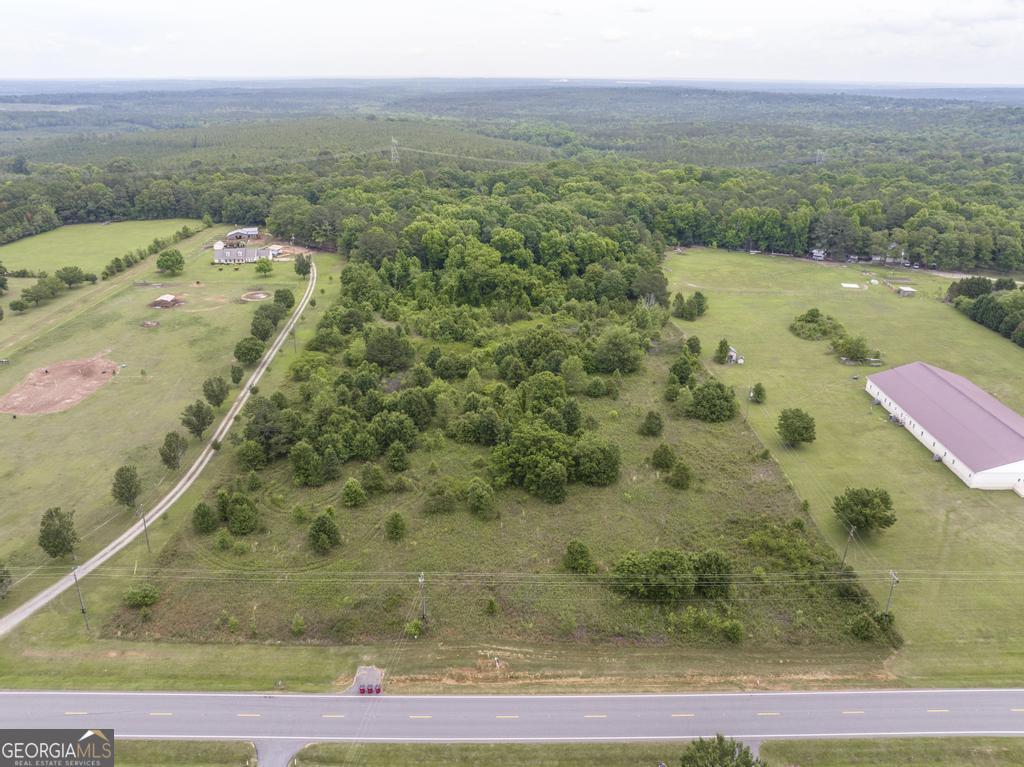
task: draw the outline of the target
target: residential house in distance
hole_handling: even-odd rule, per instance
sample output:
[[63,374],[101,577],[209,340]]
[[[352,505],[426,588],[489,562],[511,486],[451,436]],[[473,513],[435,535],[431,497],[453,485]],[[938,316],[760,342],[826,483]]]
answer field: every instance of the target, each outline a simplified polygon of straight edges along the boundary
[[905,428],[931,451],[935,461],[941,461],[971,489],[1011,489],[1024,498],[1024,418],[964,377],[923,362],[913,362],[868,377],[865,390],[888,411],[891,420]]
[[226,239],[231,240],[246,240],[260,237],[259,236],[259,227],[246,227],[233,230],[226,235]]
[[214,253],[213,264],[239,264],[254,263],[260,260],[271,260],[277,257],[282,250],[281,246],[273,245],[261,247],[231,246],[227,245],[222,241],[217,241],[213,247]]

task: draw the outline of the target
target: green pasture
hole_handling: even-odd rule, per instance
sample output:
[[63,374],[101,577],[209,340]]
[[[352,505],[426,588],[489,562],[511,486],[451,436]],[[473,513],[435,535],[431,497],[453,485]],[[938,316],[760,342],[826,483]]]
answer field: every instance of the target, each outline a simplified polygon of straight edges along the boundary
[[760,754],[771,767],[1012,767],[1024,763],[1024,739],[965,737],[959,738],[858,739],[838,740],[767,741],[760,746]]
[[[864,391],[865,377],[878,368],[845,366],[827,352],[827,343],[801,340],[787,330],[794,316],[813,306],[838,318],[851,334],[863,334],[883,352],[887,367],[921,359],[966,376],[1016,410],[1024,412],[1024,352],[1004,338],[971,321],[938,299],[949,280],[909,269],[892,274],[863,265],[825,265],[787,257],[757,256],[696,248],[667,256],[665,267],[672,292],[702,290],[710,300],[710,312],[694,323],[672,320],[712,349],[723,336],[746,358],[744,366],[711,366],[713,372],[743,395],[758,380],[767,388],[767,404],[749,406],[749,422],[772,451],[799,495],[809,501],[812,516],[839,551],[847,537],[830,510],[832,498],[848,486],[884,486],[893,496],[899,521],[886,532],[858,537],[851,546],[849,560],[866,578],[876,597],[884,603],[888,590],[886,574],[891,567],[900,575],[892,609],[906,644],[885,667],[901,682],[912,684],[1018,684],[1024,669],[1024,617],[1018,576],[1024,550],[1024,501],[1012,493],[969,490],[906,431],[889,424],[882,409],[873,406]],[[817,441],[796,449],[784,449],[774,429],[780,409],[802,407],[817,419]],[[883,284],[871,285],[870,279],[903,278],[920,291],[915,298],[899,298]],[[861,285],[858,289],[842,288],[843,282]]]
[[[203,245],[217,230],[209,230],[179,244],[188,264],[184,273],[168,279],[157,272],[153,258],[96,287],[103,292],[40,333],[33,334],[15,346],[8,365],[0,367],[0,391],[7,392],[34,369],[65,360],[86,358],[102,353],[122,366],[114,380],[63,413],[4,418],[4,439],[0,445],[0,474],[6,491],[0,510],[0,557],[20,571],[49,563],[36,543],[39,516],[50,505],[74,509],[81,542],[78,556],[87,557],[131,523],[131,514],[113,504],[109,485],[114,470],[123,463],[137,464],[144,487],[139,505],[149,506],[171,487],[182,472],[170,472],[160,463],[157,449],[167,431],[180,428],[179,416],[183,406],[201,396],[201,382],[212,373],[228,377],[235,341],[247,334],[255,304],[238,299],[247,289],[289,287],[299,295],[305,285],[287,263],[279,264],[269,278],[259,278],[250,267],[213,267]],[[147,304],[167,291],[182,295],[186,303],[172,310],[151,309]],[[6,609],[28,595],[31,581],[14,590],[4,605]],[[182,464],[186,467],[198,452],[198,442],[193,442]],[[142,327],[143,320],[159,321],[159,327]],[[182,222],[164,223],[167,234]],[[34,309],[17,320],[32,321]]]

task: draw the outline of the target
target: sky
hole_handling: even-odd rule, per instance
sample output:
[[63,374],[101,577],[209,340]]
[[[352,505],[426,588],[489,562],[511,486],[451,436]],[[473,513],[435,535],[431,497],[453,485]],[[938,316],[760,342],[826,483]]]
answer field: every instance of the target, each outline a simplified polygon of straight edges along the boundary
[[5,29],[0,79],[34,78],[516,77],[640,79],[712,79],[1024,85],[1024,0],[855,0],[849,3],[832,0],[722,0],[715,2],[684,0],[398,0],[178,0],[158,3],[135,0],[41,0],[14,4],[2,13]]

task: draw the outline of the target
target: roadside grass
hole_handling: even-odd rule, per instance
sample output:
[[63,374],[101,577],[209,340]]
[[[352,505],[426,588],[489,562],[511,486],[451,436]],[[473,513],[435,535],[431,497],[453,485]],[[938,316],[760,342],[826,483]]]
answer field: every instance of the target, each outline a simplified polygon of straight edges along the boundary
[[305,747],[291,762],[291,767],[310,766],[358,765],[362,767],[381,767],[404,764],[415,764],[421,767],[515,767],[519,765],[538,767],[650,767],[659,763],[676,764],[686,746],[684,742],[597,744],[459,744],[317,744]]
[[[228,441],[194,488],[150,530],[156,555],[148,557],[141,539],[83,583],[96,637],[84,634],[75,595],[69,591],[0,643],[0,677],[7,686],[315,690],[347,688],[356,665],[370,663],[386,668],[388,690],[436,691],[440,688],[495,691],[648,690],[885,684],[885,645],[853,641],[845,627],[860,607],[840,601],[828,588],[779,587],[770,577],[777,565],[741,543],[749,531],[776,521],[781,533],[831,561],[836,561],[774,463],[759,457],[763,447],[740,420],[718,426],[667,417],[663,440],[675,444],[699,478],[691,491],[672,491],[645,462],[661,440],[641,437],[636,430],[647,409],[669,410],[660,399],[667,369],[682,336],[670,328],[641,373],[628,378],[619,399],[580,400],[586,414],[599,419],[599,433],[618,443],[624,456],[621,479],[609,489],[571,485],[567,503],[551,507],[512,489],[499,492],[500,520],[481,521],[464,510],[428,517],[420,511],[423,485],[435,476],[465,477],[479,472],[485,449],[455,445],[433,431],[412,456],[413,491],[376,497],[367,505],[351,511],[339,503],[341,480],[314,490],[294,488],[286,463],[261,473],[260,505],[268,531],[234,541],[229,551],[218,551],[214,536],[196,536],[188,520],[195,503],[240,478]],[[720,547],[736,556],[737,574],[765,568],[765,584],[745,578],[725,611],[743,621],[748,636],[739,646],[699,637],[684,641],[669,637],[662,608],[628,602],[606,587],[560,571],[565,544],[571,536],[583,539],[605,568],[627,549]],[[296,503],[308,511],[335,505],[345,542],[327,558],[312,555],[305,540],[308,523],[292,518]],[[121,592],[142,577],[159,583],[163,596],[146,617],[121,607]],[[426,585],[428,633],[416,640],[401,638],[405,621],[418,613],[418,572],[431,573]],[[383,540],[382,520],[398,507],[409,525],[408,538],[398,545]],[[266,394],[282,383],[293,352],[289,343],[260,388]],[[302,615],[306,632],[294,637],[290,627],[297,612]],[[316,324],[311,314],[299,335],[299,346]],[[486,614],[489,598],[496,600],[496,615]],[[358,472],[359,464],[349,464],[345,476]],[[485,578],[451,576],[488,572]]]
[[256,763],[255,749],[251,743],[236,741],[180,741],[122,739],[118,738],[115,743],[116,760],[119,767],[151,767],[185,765],[189,767],[255,767]]
[[[79,559],[90,556],[132,522],[132,514],[115,505],[109,494],[112,472],[123,463],[137,464],[144,489],[138,505],[146,508],[168,490],[199,452],[200,443],[192,438],[180,471],[170,472],[161,464],[157,450],[167,430],[183,431],[179,419],[183,406],[202,396],[201,385],[206,376],[218,374],[228,378],[234,343],[246,334],[256,305],[238,300],[243,292],[257,286],[270,290],[288,286],[298,294],[305,285],[287,263],[279,264],[270,278],[259,278],[250,268],[212,267],[201,245],[219,230],[209,230],[178,244],[186,258],[185,272],[170,279],[159,275],[151,258],[118,277],[125,279],[92,305],[20,347],[10,364],[0,367],[0,391],[10,391],[30,370],[64,360],[90,357],[101,352],[125,366],[112,381],[65,412],[4,419],[4,439],[0,445],[0,466],[6,494],[0,512],[0,557],[16,568],[15,579],[36,566],[54,565],[36,545],[39,516],[50,506],[74,509],[80,538]],[[0,610],[11,609],[53,577],[49,575],[16,585]],[[185,304],[172,310],[151,309],[147,304],[163,292],[183,293]],[[142,328],[142,320],[157,320],[159,327]],[[336,257],[324,256],[325,275]],[[218,418],[229,405],[218,407]],[[233,386],[229,401],[238,393]]]
[[[896,275],[910,278],[920,294],[904,300],[881,285],[856,290],[841,288],[840,282],[866,284],[889,273],[863,265],[822,265],[786,257],[766,257],[696,248],[669,254],[664,265],[671,290],[689,294],[699,287],[710,299],[710,312],[694,323],[672,321],[700,337],[708,350],[724,337],[746,357],[744,366],[711,366],[713,372],[743,395],[758,380],[767,388],[767,404],[749,406],[749,422],[775,456],[799,495],[809,501],[811,513],[836,550],[842,550],[847,535],[831,513],[831,499],[848,486],[882,486],[892,493],[898,520],[894,527],[875,535],[862,535],[852,544],[849,559],[882,603],[889,591],[885,573],[893,567],[902,579],[895,591],[893,610],[906,643],[887,666],[903,683],[918,685],[1018,684],[1024,670],[1024,621],[1018,577],[1024,548],[1023,501],[1012,493],[969,490],[906,431],[889,425],[881,408],[873,407],[864,391],[865,377],[879,368],[845,366],[827,352],[827,342],[804,341],[787,330],[794,316],[814,306],[840,320],[851,334],[862,334],[883,351],[886,367],[921,359],[964,375],[1018,411],[1024,411],[1024,353],[1012,343],[974,323],[937,299],[950,280],[906,269]],[[774,429],[780,409],[802,407],[816,417],[817,441],[796,449],[784,449]]]
[[930,738],[767,741],[761,744],[760,755],[773,767],[1013,767],[1024,763],[1024,738],[1007,738],[958,737],[954,738]]
[[[80,266],[84,271],[99,274],[112,259],[140,247],[145,248],[155,237],[167,237],[187,225],[193,228],[201,226],[201,222],[189,219],[163,219],[157,220],[116,222],[107,224],[83,224],[62,226],[57,229],[0,246],[0,261],[8,270],[27,269],[52,273],[59,268],[67,266]],[[156,259],[151,257],[141,264],[128,270],[133,273],[144,270]]]

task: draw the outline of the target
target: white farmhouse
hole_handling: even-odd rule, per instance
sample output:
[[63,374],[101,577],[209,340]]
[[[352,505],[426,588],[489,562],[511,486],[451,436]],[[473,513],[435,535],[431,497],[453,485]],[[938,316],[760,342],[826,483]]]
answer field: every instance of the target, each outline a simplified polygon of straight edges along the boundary
[[969,487],[976,489],[1012,489],[1024,498],[1024,418],[963,377],[924,362],[913,362],[867,377],[866,391],[890,413],[890,418],[902,425],[931,451],[936,461],[941,461]]

